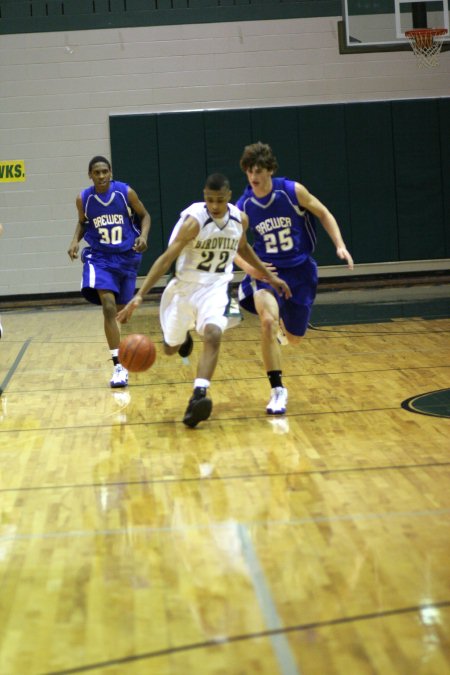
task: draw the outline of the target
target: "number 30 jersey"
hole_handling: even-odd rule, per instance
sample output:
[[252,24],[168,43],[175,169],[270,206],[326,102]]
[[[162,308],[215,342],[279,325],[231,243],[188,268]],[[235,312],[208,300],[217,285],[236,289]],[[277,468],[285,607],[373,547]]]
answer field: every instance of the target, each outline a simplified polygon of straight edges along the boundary
[[93,249],[110,253],[120,253],[131,250],[137,237],[140,233],[139,228],[133,223],[132,212],[128,202],[128,185],[118,181],[111,181],[107,193],[96,193],[94,185],[80,192],[84,212],[87,222],[84,234],[84,238]]
[[232,204],[228,204],[228,211],[222,219],[213,219],[208,210],[205,202],[196,202],[183,211],[170,236],[169,244],[173,241],[182,225],[189,216],[193,217],[199,224],[200,228],[198,235],[184,247],[176,262],[176,277],[183,281],[210,284],[219,279],[225,282],[231,280],[233,276],[233,261],[236,255],[243,231],[242,216],[238,208]]
[[277,268],[289,268],[299,265],[309,258],[315,248],[316,240],[316,232],[314,218],[306,209],[302,209],[298,202],[295,192],[295,182],[284,178],[272,178],[272,192],[260,200],[255,196],[251,187],[247,186],[246,190],[237,202],[237,207],[248,215],[249,225],[254,237],[253,248],[262,261],[273,263]]

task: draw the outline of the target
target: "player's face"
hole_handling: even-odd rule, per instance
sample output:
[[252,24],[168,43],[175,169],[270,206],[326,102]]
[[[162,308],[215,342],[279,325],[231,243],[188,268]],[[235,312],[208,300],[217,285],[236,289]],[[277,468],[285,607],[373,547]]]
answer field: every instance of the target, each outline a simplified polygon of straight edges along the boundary
[[260,196],[261,197],[266,195],[272,190],[272,177],[273,171],[256,165],[246,170],[247,179],[256,196]]
[[106,163],[102,162],[98,162],[93,165],[89,174],[89,176],[92,180],[94,184],[95,188],[97,192],[103,192],[107,191],[110,182],[112,177],[112,171]]
[[204,199],[208,210],[212,217],[217,219],[224,217],[228,210],[228,204],[231,199],[231,191],[225,187],[218,190],[212,190],[208,188],[205,188],[204,193]]

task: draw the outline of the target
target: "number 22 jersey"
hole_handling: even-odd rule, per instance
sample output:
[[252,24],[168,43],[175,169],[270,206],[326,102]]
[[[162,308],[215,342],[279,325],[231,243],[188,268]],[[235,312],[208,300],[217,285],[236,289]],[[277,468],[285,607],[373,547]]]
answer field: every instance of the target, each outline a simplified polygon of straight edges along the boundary
[[233,278],[233,261],[236,255],[243,232],[241,213],[233,204],[228,204],[227,212],[222,219],[213,219],[208,210],[205,202],[196,202],[183,211],[171,234],[169,244],[174,240],[187,217],[193,217],[199,224],[199,234],[187,244],[176,261],[176,276],[179,280],[204,284],[210,284],[215,281],[228,282]]
[[316,232],[314,219],[310,213],[299,205],[295,190],[295,182],[284,178],[276,178],[272,179],[272,191],[266,196],[258,199],[249,185],[236,204],[239,209],[248,215],[249,225],[254,237],[253,248],[262,261],[273,263],[277,268],[290,268],[301,264],[307,260],[314,250],[316,242]]

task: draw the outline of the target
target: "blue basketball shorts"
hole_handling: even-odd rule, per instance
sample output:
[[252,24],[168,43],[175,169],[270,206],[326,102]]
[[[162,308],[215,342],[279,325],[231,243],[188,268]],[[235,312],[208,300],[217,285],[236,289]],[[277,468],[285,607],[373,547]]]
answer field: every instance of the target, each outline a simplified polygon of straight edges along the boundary
[[91,303],[101,305],[98,290],[105,290],[113,292],[118,305],[124,305],[134,296],[136,288],[136,279],[142,256],[134,251],[128,251],[121,253],[108,253],[85,247],[82,252],[81,257],[83,264],[83,270],[81,286],[82,295]]
[[318,282],[317,265],[314,259],[309,258],[300,265],[290,268],[277,268],[276,274],[288,284],[292,293],[292,297],[287,299],[279,295],[269,284],[256,280],[248,275],[245,276],[239,287],[238,296],[240,307],[252,313],[257,313],[254,302],[254,294],[257,290],[264,289],[270,290],[278,301],[280,318],[282,319],[287,331],[293,335],[302,336],[306,333],[312,308],[316,294]]

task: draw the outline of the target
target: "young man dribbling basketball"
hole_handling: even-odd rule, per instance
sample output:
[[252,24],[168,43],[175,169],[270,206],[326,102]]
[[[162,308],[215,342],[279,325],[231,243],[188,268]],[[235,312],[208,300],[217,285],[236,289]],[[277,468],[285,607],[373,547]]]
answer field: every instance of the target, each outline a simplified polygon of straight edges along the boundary
[[[151,223],[149,214],[133,189],[126,184],[112,179],[112,173],[110,161],[102,156],[94,156],[89,163],[88,173],[94,185],[85,189],[77,196],[76,203],[78,220],[73,238],[68,250],[69,257],[73,260],[78,257],[79,243],[84,237],[88,245],[82,251],[81,258],[83,263],[82,294],[90,303],[102,305],[104,320],[104,329],[114,366],[114,370],[110,383],[111,388],[120,388],[128,385],[128,371],[119,363],[118,354],[120,339],[120,328],[116,318],[117,312],[132,298],[135,291],[137,275],[143,253],[147,248],[147,240]],[[137,214],[140,219],[140,227],[134,223],[133,214]]]
[[175,277],[169,282],[162,295],[160,306],[160,318],[164,339],[164,351],[168,356],[177,352],[182,356],[187,356],[191,353],[193,344],[189,331],[195,328],[203,338],[203,349],[199,359],[193,392],[182,420],[186,426],[193,427],[210,416],[212,409],[212,401],[207,395],[210,384],[218,359],[222,335],[228,324],[226,309],[229,301],[228,286],[233,277],[233,262],[237,253],[279,293],[290,296],[289,286],[264,266],[247,242],[246,231],[248,224],[247,217],[230,203],[231,193],[228,179],[221,174],[213,174],[207,178],[204,190],[204,201],[193,203],[183,211],[172,232],[167,249],[153,264],[137,294],[118,314],[118,321],[126,322],[143,301],[143,297],[176,260]]

